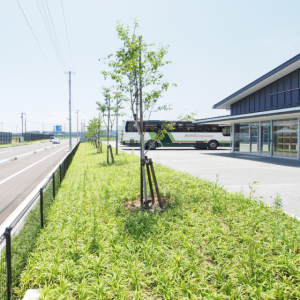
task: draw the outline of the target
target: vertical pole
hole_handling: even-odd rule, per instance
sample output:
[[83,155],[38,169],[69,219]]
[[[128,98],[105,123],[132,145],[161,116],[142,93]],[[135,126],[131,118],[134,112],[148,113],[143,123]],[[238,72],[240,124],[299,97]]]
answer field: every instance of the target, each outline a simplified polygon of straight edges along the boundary
[[151,177],[150,170],[149,162],[147,157],[145,155],[146,164],[148,179],[151,194],[152,202],[153,206],[155,202],[155,199],[153,189]]
[[273,141],[274,139],[273,134],[273,130],[274,122],[275,121],[271,120],[271,127],[270,131],[271,129],[270,135],[271,143],[270,156],[273,156],[274,143]]
[[118,155],[118,111],[119,107],[118,109],[119,98],[117,98],[117,108],[116,123],[116,155]]
[[52,176],[53,186],[53,199],[55,199],[55,174],[54,172]]
[[22,123],[22,138],[23,136],[23,112],[21,113]]
[[62,182],[62,165],[61,163],[59,167],[60,177],[60,186]]
[[[140,139],[141,162],[141,190],[143,189],[142,184],[144,187],[144,193],[145,201],[147,204],[148,200],[147,195],[147,190],[145,172],[145,167],[144,144],[143,120],[143,108],[142,89],[142,76],[141,71],[142,73],[142,67],[141,62],[142,64],[141,47],[141,36],[139,39],[140,50],[139,48],[139,84],[140,112],[140,130],[141,134]],[[143,201],[142,197],[141,196],[141,201]]]
[[149,160],[149,164],[150,166],[153,179],[155,187],[158,200],[160,208],[163,209],[163,203],[162,203],[160,195],[158,186],[156,177],[153,165],[152,159],[150,158]]
[[234,153],[235,151],[235,127],[233,122],[231,125],[231,130],[232,128],[231,133],[231,143],[232,147],[231,152]]
[[71,128],[71,73],[69,70],[69,151],[70,153],[72,149],[72,145]]
[[40,214],[41,228],[44,228],[44,224],[43,211],[43,188],[40,188]]
[[109,128],[110,112],[110,94],[108,97],[109,102],[108,109],[108,118],[107,133],[107,163],[109,163],[109,148],[108,150],[109,142]]
[[12,276],[11,257],[11,232],[12,228],[10,227],[6,228],[6,229],[4,234],[6,239],[6,261],[7,279],[7,298],[8,300],[12,299]]

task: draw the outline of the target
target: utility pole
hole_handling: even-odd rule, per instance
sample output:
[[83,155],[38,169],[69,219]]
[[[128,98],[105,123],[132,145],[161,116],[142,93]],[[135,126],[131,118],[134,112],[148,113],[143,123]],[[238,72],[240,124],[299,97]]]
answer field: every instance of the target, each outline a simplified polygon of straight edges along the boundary
[[71,152],[72,148],[72,139],[71,122],[71,74],[75,74],[76,73],[71,73],[71,71],[65,74],[69,74],[69,152]]
[[78,118],[79,110],[76,110],[75,112],[77,115],[77,144],[78,142]]
[[23,124],[24,122],[23,121],[23,117],[25,116],[22,116],[26,113],[22,112],[21,111],[22,124],[22,138],[23,136]]

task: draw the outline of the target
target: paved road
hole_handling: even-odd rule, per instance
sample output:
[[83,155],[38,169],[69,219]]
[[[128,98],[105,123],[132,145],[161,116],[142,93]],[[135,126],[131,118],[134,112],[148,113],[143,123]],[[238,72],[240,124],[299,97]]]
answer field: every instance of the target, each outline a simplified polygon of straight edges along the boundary
[[[37,153],[18,160],[14,160],[4,165],[0,165],[0,225],[14,210],[47,175],[61,160],[66,155],[69,148],[68,140],[63,140],[60,145],[55,145],[55,147]],[[37,143],[40,145],[30,145],[18,147],[12,149],[8,148],[0,150],[0,160],[6,159],[2,157],[9,153],[11,157],[23,154],[46,147],[52,146],[52,143]],[[72,144],[74,147],[76,144],[76,139],[73,139]],[[13,152],[5,152],[5,150],[13,150]]]
[[[18,146],[3,148],[0,149],[0,161],[7,159],[12,158],[19,155],[31,152],[33,152],[36,150],[37,150],[52,146],[53,145],[51,142],[47,141],[48,142],[38,142],[31,144],[22,146]],[[62,140],[61,143],[65,143],[69,140]]]
[[[269,205],[273,205],[276,193],[279,193],[283,201],[283,210],[300,218],[300,161],[296,160],[277,158],[271,158],[256,156],[252,156],[245,154],[231,154],[228,149],[219,149],[214,151],[208,150],[196,150],[192,148],[160,148],[148,152],[148,157],[151,157],[155,163],[159,163],[184,172],[215,182],[219,173],[219,183],[224,186],[227,190],[235,192],[243,191],[248,196],[250,192],[249,186],[255,181],[259,182],[255,186],[255,194]],[[127,152],[131,152],[132,148],[124,146],[119,148]],[[136,147],[135,154],[139,156],[139,151]]]

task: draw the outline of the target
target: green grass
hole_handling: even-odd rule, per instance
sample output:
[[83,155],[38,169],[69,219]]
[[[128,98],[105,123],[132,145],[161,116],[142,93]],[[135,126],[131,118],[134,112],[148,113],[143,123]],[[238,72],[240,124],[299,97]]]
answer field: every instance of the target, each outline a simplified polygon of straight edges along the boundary
[[[21,227],[17,234],[12,237],[11,250],[12,248],[12,284],[14,288],[19,284],[20,280],[20,276],[25,267],[26,263],[35,247],[38,236],[39,237],[41,230],[40,207],[40,202],[38,197],[38,201],[33,209],[31,210],[26,218],[24,225]],[[43,197],[44,209],[44,222],[48,222],[48,215],[51,206],[53,202],[53,185],[51,180],[49,185],[44,189]],[[4,262],[0,266],[0,287],[6,287],[6,268]],[[55,188],[57,192],[60,184],[59,181],[59,172],[57,172],[55,176]],[[0,299],[6,299],[6,288],[0,288]],[[3,251],[0,257],[0,261],[3,262],[5,261],[5,251]],[[16,224],[16,228],[18,228],[20,224]]]
[[137,198],[139,193],[139,162],[137,157],[122,152],[117,156],[115,164],[106,165],[106,153],[96,154],[96,150],[89,143],[81,144],[70,168],[48,215],[48,222],[37,241],[36,250],[27,261],[26,269],[22,274],[19,287],[15,292],[21,297],[28,288],[39,288],[43,294],[42,299],[233,299],[300,299],[300,229],[298,221],[284,214],[280,209],[280,199],[275,208],[269,208],[264,203],[250,199],[238,193],[230,193],[216,184],[155,164],[156,171],[161,193],[169,198],[169,204],[162,213],[152,213],[144,211],[127,211],[123,203]]

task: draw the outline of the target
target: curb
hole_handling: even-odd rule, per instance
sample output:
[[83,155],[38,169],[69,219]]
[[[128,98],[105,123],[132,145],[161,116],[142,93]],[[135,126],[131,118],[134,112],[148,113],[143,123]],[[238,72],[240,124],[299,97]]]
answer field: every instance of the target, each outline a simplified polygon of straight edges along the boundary
[[10,159],[6,159],[1,161],[0,162],[0,166],[10,162]]

